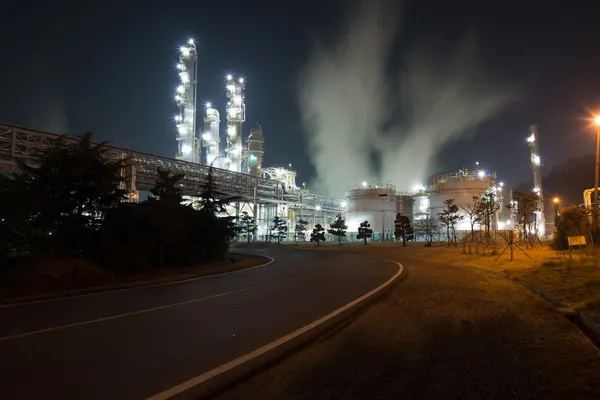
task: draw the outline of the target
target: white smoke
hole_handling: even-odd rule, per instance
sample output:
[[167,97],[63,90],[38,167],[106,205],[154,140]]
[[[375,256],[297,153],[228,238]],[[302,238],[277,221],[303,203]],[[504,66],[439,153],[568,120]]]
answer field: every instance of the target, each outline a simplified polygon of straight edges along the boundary
[[[389,0],[365,0],[348,23],[334,46],[317,46],[302,73],[299,91],[299,99],[305,131],[309,142],[309,157],[316,170],[316,177],[311,188],[316,192],[338,196],[343,195],[344,188],[355,181],[371,180],[390,181],[398,186],[398,190],[410,190],[417,182],[423,182],[431,172],[438,152],[448,141],[463,137],[477,125],[495,115],[514,99],[514,92],[494,85],[484,77],[477,66],[473,41],[466,40],[444,61],[426,51],[407,51],[403,53],[403,67],[396,77],[389,75],[390,57],[399,24],[399,9]],[[373,155],[381,161],[378,169],[372,164]]]

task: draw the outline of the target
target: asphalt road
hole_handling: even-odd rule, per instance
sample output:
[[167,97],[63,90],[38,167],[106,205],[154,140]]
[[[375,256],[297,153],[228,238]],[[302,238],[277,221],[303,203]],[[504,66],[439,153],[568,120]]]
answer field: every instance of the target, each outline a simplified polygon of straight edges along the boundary
[[233,274],[182,283],[0,308],[0,397],[8,399],[142,399],[167,389],[271,342],[333,311],[383,283],[397,272],[397,265],[357,255],[299,251],[268,251],[276,260],[270,265]]
[[[436,399],[445,400],[600,399],[600,352],[570,323],[545,302],[515,283],[479,271],[420,260],[403,259],[401,247],[379,250],[379,256],[400,261],[409,271],[408,277],[398,285],[381,301],[377,302],[336,334],[317,341],[219,395],[218,400],[276,399],[287,400],[387,399]],[[353,251],[370,251],[369,246],[353,248]]]

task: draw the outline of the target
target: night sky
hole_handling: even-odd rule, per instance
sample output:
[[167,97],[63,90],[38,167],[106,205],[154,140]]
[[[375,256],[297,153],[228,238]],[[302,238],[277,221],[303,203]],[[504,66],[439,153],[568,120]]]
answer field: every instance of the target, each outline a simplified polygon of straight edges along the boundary
[[[0,42],[0,121],[58,133],[80,134],[92,130],[98,140],[109,140],[122,147],[172,157],[176,150],[173,91],[177,81],[175,66],[178,46],[189,37],[195,37],[199,54],[199,99],[215,103],[223,115],[225,101],[223,76],[230,72],[247,79],[245,136],[256,121],[262,124],[266,140],[265,165],[286,165],[291,162],[299,174],[298,183],[309,182],[315,171],[309,162],[297,97],[298,76],[314,42],[330,40],[351,1],[197,1],[169,2],[72,2],[13,1],[1,7]],[[545,170],[569,158],[594,151],[594,134],[585,118],[590,108],[600,108],[600,7],[590,1],[560,2],[413,1],[405,3],[397,49],[432,42],[440,46],[451,45],[468,31],[477,36],[479,61],[490,75],[518,89],[519,99],[499,114],[479,125],[470,135],[445,147],[439,154],[436,167],[440,172],[474,166],[475,161],[498,174],[507,184],[517,185],[531,179],[526,139],[528,124],[538,123]]]

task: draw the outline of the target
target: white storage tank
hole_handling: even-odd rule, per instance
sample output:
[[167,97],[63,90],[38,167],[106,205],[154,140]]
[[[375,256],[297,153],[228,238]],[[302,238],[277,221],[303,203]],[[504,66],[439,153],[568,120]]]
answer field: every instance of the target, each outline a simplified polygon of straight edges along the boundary
[[393,233],[395,228],[394,224],[396,213],[396,187],[390,183],[372,182],[357,183],[348,187],[345,194],[346,210],[346,221],[349,232],[357,232],[361,222],[368,221],[372,229],[375,234],[381,234],[382,232]]
[[[438,214],[442,212],[445,207],[444,201],[448,199],[454,199],[457,206],[459,206],[460,212],[464,217],[462,221],[455,227],[457,231],[465,230],[466,231],[471,229],[468,215],[462,209],[473,205],[473,196],[481,196],[489,189],[495,186],[496,178],[496,174],[481,170],[470,171],[469,169],[455,173],[451,173],[433,176],[430,180],[428,190],[430,194],[430,210],[432,219],[438,222]],[[474,228],[479,229],[477,223]]]

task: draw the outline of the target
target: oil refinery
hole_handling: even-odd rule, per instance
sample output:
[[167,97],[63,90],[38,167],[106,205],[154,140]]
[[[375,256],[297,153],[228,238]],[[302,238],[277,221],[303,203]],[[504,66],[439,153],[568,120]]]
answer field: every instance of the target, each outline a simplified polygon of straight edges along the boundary
[[[393,237],[396,215],[400,213],[409,217],[413,223],[426,220],[435,224],[439,222],[438,214],[444,209],[446,200],[453,199],[463,217],[456,227],[457,231],[470,231],[471,225],[467,211],[473,206],[474,198],[493,192],[498,203],[498,211],[491,222],[495,229],[510,229],[514,227],[516,205],[512,197],[512,189],[498,181],[496,173],[479,168],[470,169],[464,168],[459,171],[431,176],[427,185],[418,185],[412,190],[398,191],[392,182],[357,181],[347,187],[346,191],[337,198],[312,193],[296,184],[296,173],[291,168],[262,166],[265,153],[265,135],[261,125],[254,123],[244,141],[244,125],[246,118],[245,79],[229,74],[224,77],[224,88],[227,101],[224,105],[225,131],[221,131],[221,115],[215,103],[206,103],[204,109],[204,123],[202,131],[197,124],[197,76],[198,55],[192,38],[187,43],[179,48],[179,60],[176,67],[180,79],[175,91],[175,101],[179,111],[175,116],[178,146],[177,159],[272,182],[278,197],[276,201],[263,202],[256,198],[233,205],[228,212],[237,214],[246,211],[256,219],[259,235],[268,235],[270,222],[276,215],[287,220],[289,230],[293,232],[297,219],[307,220],[309,226],[319,223],[325,226],[332,222],[338,213],[345,217],[349,232],[356,232],[361,222],[368,220],[376,237]],[[536,213],[538,234],[544,235],[545,231],[542,184],[542,162],[540,156],[538,128],[533,124],[529,129],[527,139],[530,151],[531,166],[533,175],[533,190],[541,197],[540,210]],[[475,224],[474,229],[479,230],[480,226]]]

